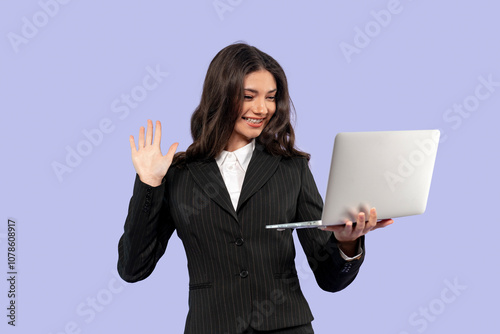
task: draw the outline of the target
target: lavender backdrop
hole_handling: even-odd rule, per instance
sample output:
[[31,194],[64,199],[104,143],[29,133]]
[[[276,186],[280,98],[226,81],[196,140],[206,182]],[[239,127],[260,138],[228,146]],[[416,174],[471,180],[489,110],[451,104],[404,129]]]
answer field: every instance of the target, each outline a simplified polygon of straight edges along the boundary
[[[387,334],[497,332],[498,289],[498,161],[500,89],[499,3],[485,0],[465,1],[394,0],[372,1],[264,1],[224,0],[119,2],[115,1],[28,0],[0,2],[0,71],[2,162],[0,247],[1,251],[0,311],[1,333],[182,333],[187,309],[188,280],[185,253],[175,234],[152,276],[137,284],[127,284],[116,277],[117,243],[122,231],[134,178],[128,139],[148,118],[164,122],[163,148],[178,140],[182,151],[190,144],[189,117],[199,101],[204,76],[210,60],[222,47],[241,39],[276,57],[286,71],[297,113],[296,129],[298,147],[312,154],[311,167],[320,191],[324,197],[334,135],[343,131],[441,129],[442,136],[426,214],[400,219],[387,229],[368,234],[366,260],[357,279],[348,289],[332,295],[318,288],[298,245],[297,264],[301,285],[316,318],[313,323],[317,333],[382,333]],[[16,327],[8,326],[7,218],[17,222],[17,246]]]

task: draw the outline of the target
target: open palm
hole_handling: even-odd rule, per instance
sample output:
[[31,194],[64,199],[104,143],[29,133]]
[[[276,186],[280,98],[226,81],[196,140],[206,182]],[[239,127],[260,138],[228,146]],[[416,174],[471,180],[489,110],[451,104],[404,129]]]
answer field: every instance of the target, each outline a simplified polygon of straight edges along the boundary
[[133,136],[131,135],[129,139],[130,141],[133,165],[141,181],[151,186],[157,186],[161,184],[162,180],[171,164],[176,150],[179,144],[177,143],[172,144],[167,153],[168,154],[162,155],[160,146],[161,138],[161,125],[160,121],[156,121],[155,133],[153,133],[153,124],[151,120],[148,120],[147,131],[141,125],[139,133],[138,148],[136,148],[136,144]]

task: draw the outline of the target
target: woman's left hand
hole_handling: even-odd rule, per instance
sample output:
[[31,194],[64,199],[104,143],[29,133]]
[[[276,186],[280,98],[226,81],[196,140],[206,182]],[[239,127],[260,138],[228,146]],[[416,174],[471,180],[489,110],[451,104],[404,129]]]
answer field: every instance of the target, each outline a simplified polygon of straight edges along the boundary
[[365,214],[362,212],[358,213],[356,225],[353,227],[352,221],[348,220],[345,221],[345,225],[341,225],[327,226],[323,230],[331,231],[335,233],[335,238],[341,243],[351,243],[355,241],[360,237],[375,229],[386,227],[394,222],[393,219],[384,219],[377,222],[377,216],[376,209],[372,208],[370,211],[369,221],[365,222]]

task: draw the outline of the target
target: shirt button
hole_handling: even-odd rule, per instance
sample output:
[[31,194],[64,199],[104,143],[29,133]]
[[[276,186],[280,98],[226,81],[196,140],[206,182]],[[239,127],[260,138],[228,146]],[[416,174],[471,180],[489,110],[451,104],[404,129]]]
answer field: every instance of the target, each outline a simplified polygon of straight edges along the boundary
[[240,277],[242,278],[246,278],[248,275],[249,274],[247,270],[242,270],[240,273]]
[[244,241],[242,238],[237,238],[239,239],[236,239],[235,243],[238,247],[239,246],[243,245]]

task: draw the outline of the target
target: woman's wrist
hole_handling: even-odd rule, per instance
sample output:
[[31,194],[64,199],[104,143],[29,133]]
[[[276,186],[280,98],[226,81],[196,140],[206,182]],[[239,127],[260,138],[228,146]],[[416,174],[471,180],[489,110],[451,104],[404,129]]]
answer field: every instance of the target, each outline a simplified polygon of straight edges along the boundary
[[338,246],[346,256],[351,257],[353,257],[357,255],[358,245],[358,239],[357,239],[353,241],[340,241],[338,242]]
[[151,177],[143,176],[139,175],[140,181],[152,187],[156,187],[160,185],[161,185],[162,181],[161,177],[159,180],[157,177]]

